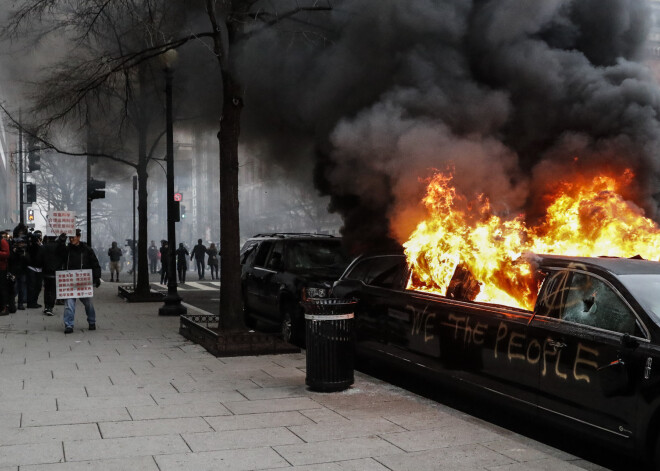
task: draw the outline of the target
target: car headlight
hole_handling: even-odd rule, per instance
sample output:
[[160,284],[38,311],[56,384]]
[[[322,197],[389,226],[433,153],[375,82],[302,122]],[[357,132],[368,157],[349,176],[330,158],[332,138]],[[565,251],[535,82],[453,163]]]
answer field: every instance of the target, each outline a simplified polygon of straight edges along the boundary
[[328,292],[330,291],[326,288],[322,288],[308,287],[303,289],[303,294],[305,298],[324,298],[328,296]]

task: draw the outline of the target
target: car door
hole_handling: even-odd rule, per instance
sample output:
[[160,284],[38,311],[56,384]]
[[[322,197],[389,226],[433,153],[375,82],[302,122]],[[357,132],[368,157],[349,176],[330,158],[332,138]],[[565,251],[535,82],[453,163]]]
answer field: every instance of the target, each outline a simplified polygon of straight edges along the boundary
[[272,271],[266,269],[265,265],[274,243],[273,241],[262,241],[256,249],[253,262],[247,261],[244,276],[244,292],[246,307],[251,311],[258,313],[263,313],[267,307],[264,290],[265,288],[264,280]]
[[534,344],[530,345],[527,333],[527,326],[532,317],[530,311],[471,301],[462,301],[445,298],[434,307],[437,313],[436,320],[439,326],[440,350],[440,358],[446,371],[479,389],[484,389],[535,408],[538,380]]
[[536,314],[529,328],[530,337],[540,346],[539,367],[539,407],[542,411],[585,425],[586,429],[609,438],[629,438],[635,429],[636,401],[634,392],[640,379],[637,374],[643,367],[643,349],[639,346],[647,341],[638,317],[625,298],[609,281],[598,275],[577,269],[561,269],[551,273],[545,281],[537,303]]
[[393,279],[397,268],[405,269],[405,259],[401,256],[376,256],[358,260],[335,285],[333,292],[336,296],[356,298],[357,302],[355,317],[356,340],[358,349],[383,351],[387,345],[387,311],[396,293],[395,288],[401,289],[402,281]]
[[284,241],[279,240],[273,243],[271,248],[262,267],[258,267],[255,271],[255,280],[260,297],[260,312],[266,316],[275,320],[280,320],[280,315],[279,296],[281,283],[280,276],[283,270],[284,250]]

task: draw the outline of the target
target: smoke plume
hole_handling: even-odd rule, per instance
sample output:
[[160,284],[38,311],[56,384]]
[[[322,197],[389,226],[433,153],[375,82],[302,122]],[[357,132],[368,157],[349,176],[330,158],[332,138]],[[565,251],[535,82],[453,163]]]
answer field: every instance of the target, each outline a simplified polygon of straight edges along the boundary
[[639,62],[650,25],[648,5],[642,0],[416,0],[354,0],[334,3],[330,13],[310,13],[303,22],[287,24],[287,29],[259,31],[242,45],[238,68],[246,86],[246,132],[250,140],[267,143],[273,156],[294,163],[315,158],[315,182],[320,192],[331,196],[331,208],[344,218],[343,234],[354,248],[373,247],[392,239],[404,240],[420,218],[419,205],[427,179],[435,169],[454,168],[456,187],[467,194],[485,193],[499,213],[525,211],[531,217],[538,216],[538,205],[546,187],[562,175],[596,173],[603,169],[618,171],[630,167],[637,176],[635,188],[626,194],[655,218],[658,204],[652,197],[660,169],[658,158],[660,91],[649,70]]

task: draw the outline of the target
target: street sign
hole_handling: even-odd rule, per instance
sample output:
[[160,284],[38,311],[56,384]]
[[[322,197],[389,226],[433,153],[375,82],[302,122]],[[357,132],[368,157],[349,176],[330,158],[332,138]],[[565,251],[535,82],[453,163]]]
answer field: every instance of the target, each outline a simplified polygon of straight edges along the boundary
[[182,193],[175,193],[174,196],[174,201],[179,202],[183,201],[182,200]]

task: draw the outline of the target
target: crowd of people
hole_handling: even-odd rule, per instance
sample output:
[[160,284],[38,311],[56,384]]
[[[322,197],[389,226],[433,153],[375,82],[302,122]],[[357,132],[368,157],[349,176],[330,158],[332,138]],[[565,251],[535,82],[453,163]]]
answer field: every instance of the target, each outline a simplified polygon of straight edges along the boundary
[[[94,287],[101,286],[101,268],[94,251],[80,240],[81,232],[78,228],[74,235],[43,236],[40,230],[30,232],[22,222],[12,230],[0,231],[0,315],[7,315],[18,310],[43,308],[44,315],[54,316],[54,308],[57,303],[56,271],[63,270],[91,269]],[[76,300],[80,300],[85,308],[89,330],[96,330],[96,320],[92,297],[87,298],[70,298],[59,300],[65,306],[63,314],[65,333],[73,333]],[[37,302],[43,288],[43,306]]]
[[[93,284],[98,287],[101,282],[101,265],[106,266],[110,270],[110,282],[119,282],[124,252],[114,240],[106,251],[100,252],[101,264],[94,250],[80,240],[81,230],[76,228],[75,235],[43,236],[41,231],[30,231],[22,222],[12,230],[0,231],[0,317],[21,310],[43,308],[43,315],[53,316],[55,304],[65,305],[63,315],[66,333],[73,333],[76,299],[80,300],[85,309],[90,330],[96,330],[96,317],[92,298],[77,298],[57,299],[56,271],[63,270],[92,269]],[[211,273],[211,280],[219,280],[219,261],[220,253],[214,242],[207,246],[199,239],[191,251],[181,242],[175,252],[178,283],[185,283],[188,269],[188,257],[193,260],[200,280],[205,280],[206,265]],[[159,273],[161,284],[168,284],[169,249],[167,240],[161,240],[160,249],[152,240],[147,252],[151,274]],[[38,301],[43,288],[43,307]],[[130,248],[135,251],[135,243]]]
[[[186,273],[188,270],[188,257],[190,257],[190,261],[195,260],[195,264],[198,274],[199,280],[205,280],[205,267],[208,266],[211,273],[211,280],[219,280],[219,259],[220,253],[215,243],[211,243],[208,249],[203,243],[202,239],[198,239],[197,246],[196,244],[190,253],[184,243],[180,243],[178,248],[175,250],[177,275],[179,284],[184,284],[186,281]],[[156,269],[159,259],[161,264],[160,273],[161,276],[160,283],[164,285],[168,284],[169,251],[168,240],[161,240],[161,245],[160,249],[156,248],[154,240],[148,248],[148,254],[151,273],[157,273]]]
[[[180,243],[175,252],[176,277],[179,284],[185,283],[188,270],[197,270],[199,280],[206,280],[206,267],[208,267],[212,280],[219,280],[220,252],[215,243],[211,242],[208,248],[204,245],[202,239],[198,239],[197,243],[190,252],[184,243]],[[160,240],[160,248],[153,239],[148,246],[147,253],[150,274],[160,274],[160,284],[164,285],[168,284],[169,252],[168,240]],[[119,247],[116,242],[112,242],[111,247],[102,253],[100,257],[102,266],[107,268],[110,272],[110,282],[119,282],[119,274],[122,270],[122,261],[132,263],[132,252],[136,244],[130,245],[130,251],[126,251]],[[188,259],[196,261],[194,265],[189,266]],[[128,273],[132,273],[132,266]]]

